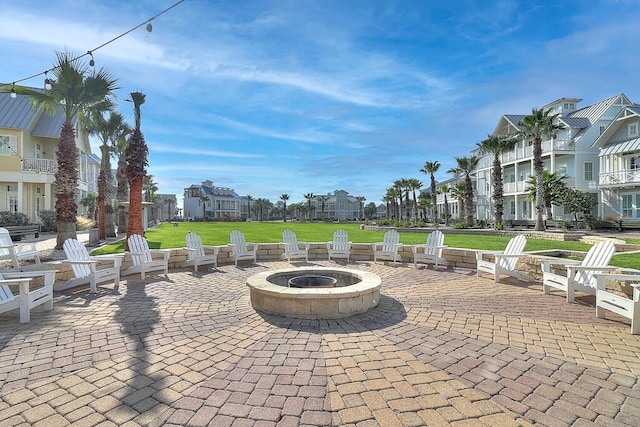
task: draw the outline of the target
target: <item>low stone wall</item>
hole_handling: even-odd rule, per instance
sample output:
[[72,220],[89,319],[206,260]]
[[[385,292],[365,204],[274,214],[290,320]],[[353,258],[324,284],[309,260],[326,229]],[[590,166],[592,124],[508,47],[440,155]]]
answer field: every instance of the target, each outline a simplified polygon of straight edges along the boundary
[[[553,251],[542,251],[538,253],[532,253],[528,256],[521,259],[517,269],[538,281],[542,281],[542,274],[540,260],[544,258],[567,257],[579,257],[584,256],[585,252]],[[447,247],[443,251],[443,256],[450,267],[476,269],[476,251],[471,249]],[[21,270],[26,271],[53,269],[57,270],[56,283],[65,282],[73,277],[73,272],[70,265],[62,261],[54,261],[40,264],[32,264],[21,267]],[[278,243],[259,244],[257,255],[257,262],[281,260],[284,252],[282,245]],[[351,250],[351,261],[373,261],[373,247],[371,243],[353,243]],[[309,261],[329,259],[325,242],[310,243]],[[187,260],[187,250],[182,248],[171,249],[169,265],[170,269],[182,268],[182,264]],[[226,245],[219,246],[218,265],[232,264],[234,262],[230,259],[231,247]],[[404,245],[399,248],[399,253],[402,263],[413,264],[413,258],[412,245]],[[122,272],[132,265],[131,256],[125,255],[122,265]],[[629,286],[620,284],[617,289],[628,296],[632,295],[632,290]],[[558,272],[565,271],[563,267],[559,267]],[[38,285],[38,280],[33,284]],[[615,284],[612,289],[616,290]]]

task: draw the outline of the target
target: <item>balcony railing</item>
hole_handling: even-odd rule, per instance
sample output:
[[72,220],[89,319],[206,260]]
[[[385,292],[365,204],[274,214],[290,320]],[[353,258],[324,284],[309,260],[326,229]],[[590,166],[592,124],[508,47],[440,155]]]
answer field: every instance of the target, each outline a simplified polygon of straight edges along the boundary
[[627,171],[605,172],[599,174],[599,184],[602,185],[609,186],[631,184],[636,184],[640,183],[640,170],[625,170]]
[[[501,163],[506,163],[531,158],[533,155],[533,146],[517,147],[512,151],[501,154]],[[555,139],[551,140],[542,141],[542,155],[555,151],[573,151],[574,147],[570,145],[570,141],[562,139]]]
[[44,173],[56,173],[58,168],[56,160],[46,159],[35,159],[37,158],[30,159],[26,158],[22,160],[22,171],[28,171]]

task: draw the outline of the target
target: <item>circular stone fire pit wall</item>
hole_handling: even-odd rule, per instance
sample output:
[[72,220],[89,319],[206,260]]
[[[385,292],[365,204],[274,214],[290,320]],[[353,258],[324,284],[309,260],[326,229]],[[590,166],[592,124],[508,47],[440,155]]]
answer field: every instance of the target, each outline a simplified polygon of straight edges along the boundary
[[[368,311],[379,304],[380,298],[381,278],[375,274],[359,270],[316,267],[303,267],[263,272],[247,278],[247,285],[250,289],[250,300],[254,309],[265,313],[298,318],[321,319],[331,319],[347,317]],[[288,282],[291,278],[308,275],[329,276],[337,279],[336,287],[330,288],[296,288],[288,287]]]

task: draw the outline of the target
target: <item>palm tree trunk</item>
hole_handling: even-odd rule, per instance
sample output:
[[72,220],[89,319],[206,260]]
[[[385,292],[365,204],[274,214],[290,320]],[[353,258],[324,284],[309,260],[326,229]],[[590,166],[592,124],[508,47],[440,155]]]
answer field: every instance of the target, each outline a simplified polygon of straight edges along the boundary
[[533,141],[534,170],[536,178],[536,199],[535,203],[536,215],[536,220],[535,231],[545,231],[545,226],[543,221],[544,199],[544,189],[543,166],[541,140],[542,139],[536,136]]
[[129,219],[127,226],[127,238],[134,234],[144,235],[143,219],[142,198],[143,177],[140,176],[131,181],[130,188]]
[[75,143],[75,130],[71,121],[65,121],[61,130],[61,136],[56,154],[59,166],[58,170],[55,174],[55,191],[56,199],[55,206],[56,212],[57,232],[56,249],[62,249],[63,243],[69,238],[77,239],[76,219],[77,213],[77,205],[75,199],[75,192],[77,187],[78,175],[78,152]]
[[493,168],[494,190],[494,199],[495,221],[496,225],[503,222],[504,208],[504,194],[503,190],[502,167],[498,156],[497,155],[494,157]]

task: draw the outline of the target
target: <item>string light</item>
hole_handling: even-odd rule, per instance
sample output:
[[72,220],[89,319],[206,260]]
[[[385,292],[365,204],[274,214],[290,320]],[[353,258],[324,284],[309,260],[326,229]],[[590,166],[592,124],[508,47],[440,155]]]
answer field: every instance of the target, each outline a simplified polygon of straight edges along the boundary
[[48,71],[45,71],[44,73],[45,77],[44,82],[44,86],[45,90],[51,90],[52,86],[51,84],[51,80],[47,77]]
[[[151,21],[167,12],[180,4],[184,2],[184,0],[180,0],[175,3],[154,16],[134,27],[91,50],[87,51],[87,53],[80,55],[70,60],[69,62],[74,62],[86,56],[91,56],[91,59],[89,63],[90,66],[94,66],[95,62],[92,53],[112,43],[146,24],[146,32],[152,32],[152,26]],[[24,81],[30,80],[44,74],[45,78],[45,89],[47,84],[47,80],[49,80],[49,86],[52,82],[46,77],[48,72],[52,72],[56,69],[55,67],[21,79],[15,80],[12,84],[11,95],[12,99],[17,97],[17,93],[15,89],[15,84]]]

